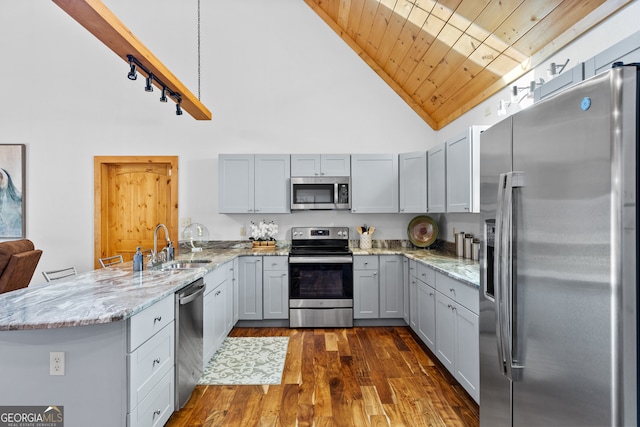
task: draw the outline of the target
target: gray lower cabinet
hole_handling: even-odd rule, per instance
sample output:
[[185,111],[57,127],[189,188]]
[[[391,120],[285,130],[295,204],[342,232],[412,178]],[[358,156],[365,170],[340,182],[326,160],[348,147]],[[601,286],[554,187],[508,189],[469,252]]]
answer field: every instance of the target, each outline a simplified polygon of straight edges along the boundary
[[354,257],[353,273],[354,283],[354,319],[373,319],[386,318],[403,319],[405,310],[403,267],[403,256],[393,255],[364,255]]
[[379,318],[404,318],[404,308],[403,261],[404,257],[397,255],[379,255]]
[[227,268],[227,279],[231,287],[233,311],[232,318],[232,324],[229,330],[238,322],[239,318],[239,280],[238,276],[239,268],[239,259],[234,257],[234,260],[228,263]]
[[127,370],[129,374],[129,404],[128,423],[129,427],[140,426],[163,426],[174,410],[174,306],[174,297],[171,295],[130,318],[128,322],[129,338],[127,360]]
[[479,402],[479,332],[478,309],[479,304],[478,289],[470,287],[443,274],[436,272],[436,355],[456,379],[475,400]]
[[263,319],[288,319],[289,315],[289,289],[288,256],[263,256]]
[[354,319],[375,319],[379,318],[379,267],[377,255],[365,256],[354,256],[353,275],[354,297],[353,301],[354,309]]
[[410,260],[405,257],[402,257],[403,279],[403,318],[406,324],[410,325],[411,320],[410,319]]
[[[416,278],[416,303],[418,311],[416,322],[416,332],[431,351],[436,351],[436,327],[437,323],[436,316],[436,292],[433,286],[419,278]],[[425,265],[419,266],[428,269]]]
[[227,319],[228,313],[232,311],[232,306],[228,306],[227,299],[228,291],[227,272],[226,268],[221,267],[207,274],[204,278],[204,282],[206,286],[204,295],[203,314],[203,369],[207,366],[209,361],[220,347],[227,334],[228,321]]
[[239,311],[238,316],[239,320],[263,320],[263,279],[262,256],[246,256],[238,258],[238,297]]

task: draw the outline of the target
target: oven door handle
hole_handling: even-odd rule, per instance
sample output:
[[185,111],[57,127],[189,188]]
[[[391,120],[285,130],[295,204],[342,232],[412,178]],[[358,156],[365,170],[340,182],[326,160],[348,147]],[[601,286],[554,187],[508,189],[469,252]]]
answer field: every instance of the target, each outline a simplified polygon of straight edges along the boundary
[[326,264],[330,263],[337,264],[352,264],[353,260],[352,256],[289,256],[289,264]]

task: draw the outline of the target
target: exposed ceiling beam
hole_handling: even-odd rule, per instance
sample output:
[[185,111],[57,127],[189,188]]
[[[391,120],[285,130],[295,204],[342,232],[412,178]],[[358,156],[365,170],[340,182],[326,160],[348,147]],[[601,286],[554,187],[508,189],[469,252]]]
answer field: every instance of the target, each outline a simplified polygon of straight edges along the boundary
[[[210,111],[200,101],[115,15],[99,0],[52,0],[56,4],[126,62],[129,63],[127,55],[132,55],[145,67],[173,91],[180,94],[182,100],[181,105],[182,109],[190,114],[197,120],[211,120],[212,116]],[[155,85],[162,90],[158,83],[154,81]]]

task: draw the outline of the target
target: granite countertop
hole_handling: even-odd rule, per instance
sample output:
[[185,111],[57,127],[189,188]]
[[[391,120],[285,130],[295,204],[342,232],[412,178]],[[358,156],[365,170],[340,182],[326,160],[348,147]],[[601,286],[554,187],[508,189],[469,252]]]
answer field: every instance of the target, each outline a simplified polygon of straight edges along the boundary
[[[239,256],[288,256],[289,247],[284,245],[271,251],[253,251],[248,243],[231,243],[214,245],[199,252],[181,251],[175,260],[207,259],[208,263],[197,269],[163,271],[147,269],[142,272],[133,272],[131,262],[83,273],[68,279],[30,286],[19,290],[0,294],[0,331],[57,328],[114,322],[128,318],[202,277],[227,262]],[[478,262],[460,259],[442,252],[398,247],[394,248],[375,248],[367,250],[352,248],[354,255],[403,255],[427,264],[436,270],[478,288],[479,274]]]

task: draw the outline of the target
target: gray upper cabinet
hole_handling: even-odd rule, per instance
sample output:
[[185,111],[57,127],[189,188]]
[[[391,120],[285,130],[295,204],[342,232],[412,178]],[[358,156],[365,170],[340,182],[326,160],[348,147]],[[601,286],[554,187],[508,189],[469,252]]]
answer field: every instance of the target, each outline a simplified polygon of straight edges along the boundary
[[350,154],[291,154],[291,176],[296,177],[331,176],[350,176],[351,171],[350,166]]
[[640,32],[637,32],[623,40],[588,60],[584,63],[585,71],[585,78],[589,78],[609,69],[613,63],[618,62],[629,63],[640,62]]
[[355,154],[351,156],[352,184],[352,213],[395,213],[399,211],[398,158],[398,154]]
[[260,155],[242,154],[219,154],[219,213],[290,213],[290,188],[289,184],[291,167],[289,155],[267,154]]
[[569,70],[557,76],[548,82],[539,87],[534,90],[534,103],[564,90],[571,86],[584,80],[584,64],[580,63]]
[[399,155],[399,200],[401,213],[427,213],[427,152],[423,152],[403,153]]
[[487,126],[472,126],[464,132],[456,137],[446,141],[446,212],[479,212],[479,176],[480,134]]
[[441,213],[446,212],[446,153],[445,144],[441,144],[427,151],[427,166],[428,178],[427,201],[428,199],[427,208],[429,213]]

